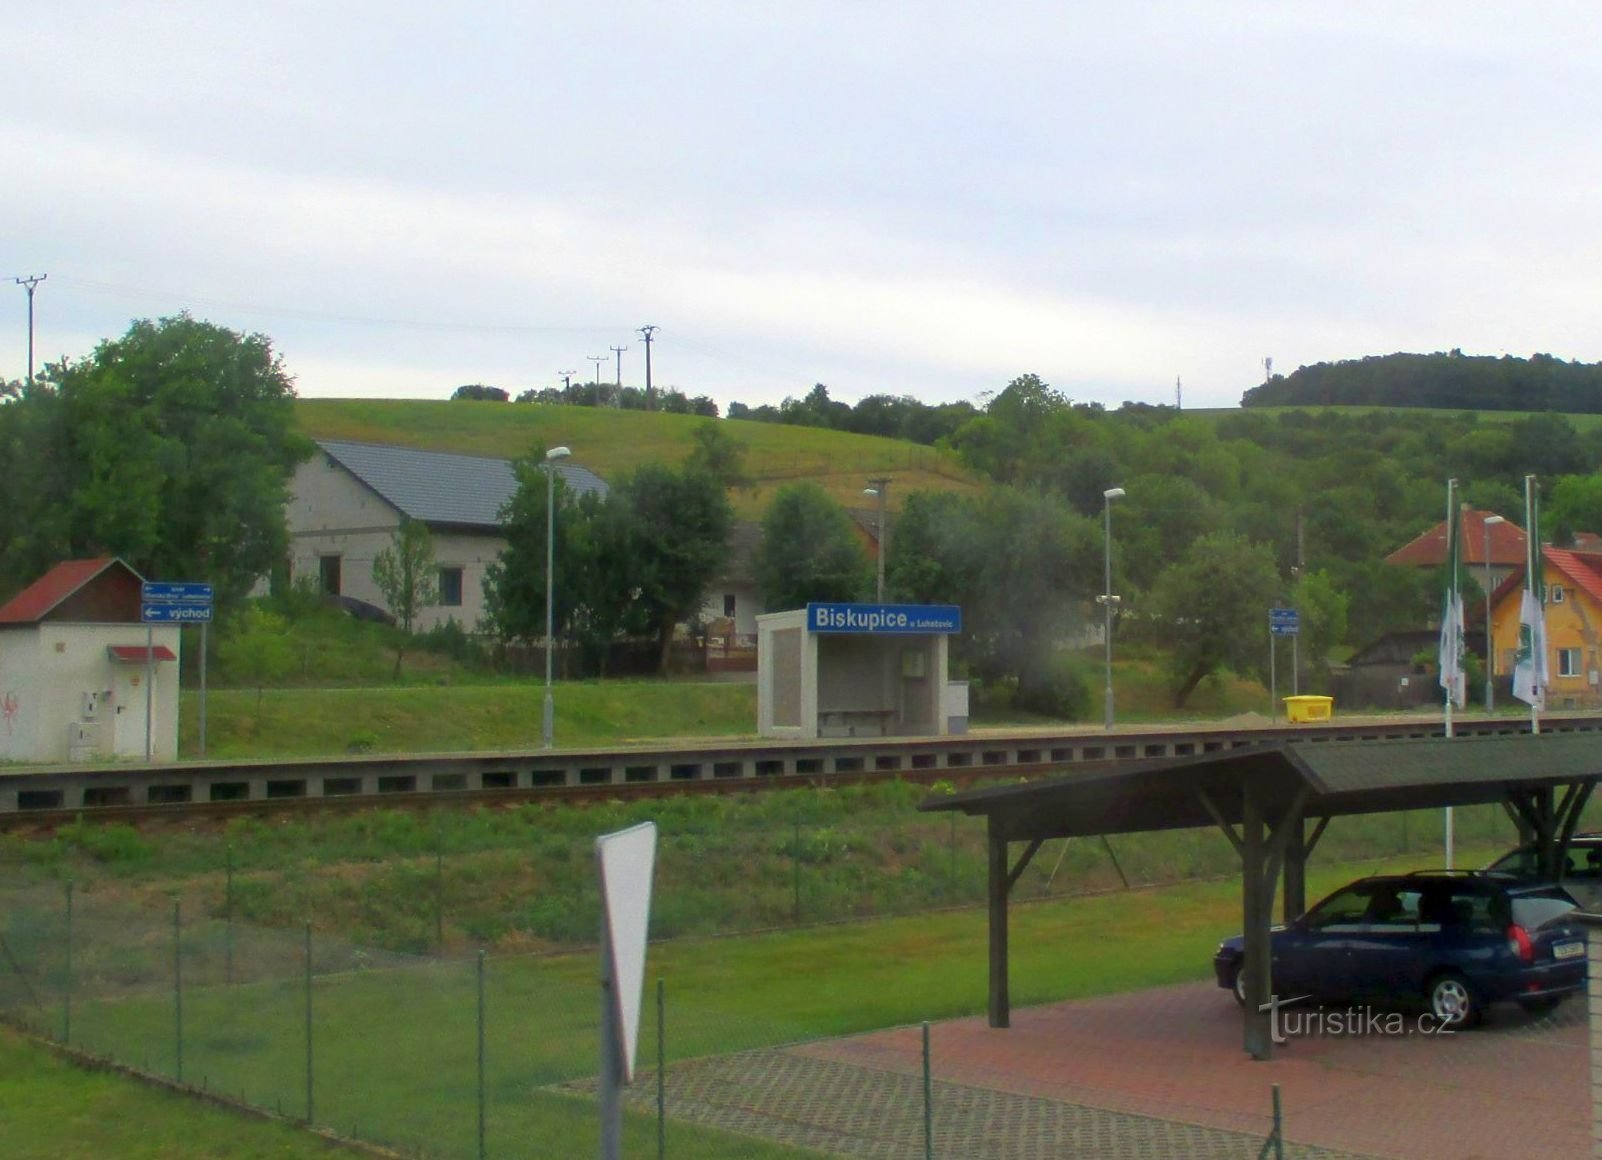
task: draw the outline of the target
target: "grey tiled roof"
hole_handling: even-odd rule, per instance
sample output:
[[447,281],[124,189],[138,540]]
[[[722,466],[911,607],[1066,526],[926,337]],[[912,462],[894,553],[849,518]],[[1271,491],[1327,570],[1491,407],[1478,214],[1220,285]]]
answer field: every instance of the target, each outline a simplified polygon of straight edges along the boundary
[[[319,448],[408,517],[425,523],[492,528],[498,526],[498,510],[516,493],[516,479],[511,460],[417,450],[399,446],[328,440],[317,440]],[[558,462],[557,470],[566,487],[578,493],[607,492],[606,484],[596,474],[569,461]]]

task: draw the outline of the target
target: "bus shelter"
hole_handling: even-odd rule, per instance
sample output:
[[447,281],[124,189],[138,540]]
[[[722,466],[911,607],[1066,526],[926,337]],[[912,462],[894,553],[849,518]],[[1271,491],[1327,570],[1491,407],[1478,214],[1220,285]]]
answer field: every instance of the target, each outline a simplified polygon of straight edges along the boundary
[[806,739],[835,737],[936,736],[966,730],[966,684],[948,681],[948,638],[961,631],[961,610],[957,606],[861,603],[809,603],[806,608],[758,616],[758,731],[762,737]]

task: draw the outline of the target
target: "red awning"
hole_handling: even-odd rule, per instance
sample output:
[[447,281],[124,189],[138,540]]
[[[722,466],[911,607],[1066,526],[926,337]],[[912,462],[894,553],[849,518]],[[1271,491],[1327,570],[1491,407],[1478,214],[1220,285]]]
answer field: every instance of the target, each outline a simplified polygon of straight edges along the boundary
[[144,646],[123,646],[113,645],[107,647],[108,656],[113,661],[129,663],[147,663],[147,653],[153,653],[153,660],[160,662],[176,661],[177,657],[171,649],[163,645],[158,645],[149,650]]

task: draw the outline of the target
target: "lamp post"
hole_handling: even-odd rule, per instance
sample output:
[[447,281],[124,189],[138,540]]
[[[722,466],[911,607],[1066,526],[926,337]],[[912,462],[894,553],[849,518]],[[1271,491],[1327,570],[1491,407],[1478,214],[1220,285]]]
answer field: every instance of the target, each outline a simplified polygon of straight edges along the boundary
[[891,481],[887,476],[868,480],[872,486],[863,490],[864,494],[877,497],[878,507],[876,537],[876,600],[882,604],[885,597],[885,544],[887,491]]
[[1491,713],[1494,708],[1493,680],[1494,676],[1494,648],[1491,612],[1492,577],[1491,568],[1491,527],[1506,522],[1500,515],[1490,515],[1483,521],[1484,539],[1484,568],[1486,663],[1484,696],[1486,713]]
[[1111,502],[1126,495],[1121,486],[1104,490],[1104,538],[1105,552],[1104,591],[1100,598],[1104,610],[1105,674],[1105,729],[1112,730],[1114,723],[1114,696],[1112,676],[1112,641],[1111,637],[1112,609],[1119,599],[1111,593]]
[[556,462],[572,455],[567,446],[558,446],[546,450],[544,467],[548,481],[546,575],[545,689],[543,706],[542,747],[549,750],[554,744],[554,703],[552,689],[552,656],[554,648],[554,479],[556,471]]

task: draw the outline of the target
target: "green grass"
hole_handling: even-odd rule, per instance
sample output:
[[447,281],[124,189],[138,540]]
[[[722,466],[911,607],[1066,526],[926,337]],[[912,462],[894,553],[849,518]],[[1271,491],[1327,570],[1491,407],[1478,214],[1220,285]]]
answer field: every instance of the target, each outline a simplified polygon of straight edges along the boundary
[[89,1073],[0,1026],[0,1135],[8,1160],[101,1160],[107,1156],[136,1160],[307,1160],[351,1154],[287,1125],[259,1121],[196,1102],[181,1095],[147,1087],[110,1072]]
[[[559,443],[573,448],[575,460],[609,480],[649,462],[680,463],[693,447],[693,431],[708,420],[693,416],[540,404],[508,404],[468,401],[305,399],[295,402],[299,430],[312,437],[396,444],[432,450],[514,459]],[[896,481],[889,500],[897,508],[903,496],[915,490],[972,491],[982,485],[952,454],[898,440],[814,428],[725,419],[721,428],[746,446],[745,467],[754,485],[731,496],[742,518],[758,518],[778,487],[801,479],[817,482],[846,507],[865,508],[862,492],[867,477],[888,473]]]
[[[207,756],[213,758],[313,757],[353,752],[427,753],[538,748],[540,742],[543,684],[501,681],[443,686],[408,685],[358,688],[281,688],[264,690],[259,697],[256,689],[207,690]],[[669,737],[724,737],[755,734],[755,685],[653,681],[560,682],[555,691],[557,742],[565,748],[625,744]],[[180,718],[180,753],[187,758],[198,754],[199,691],[184,690]]]

